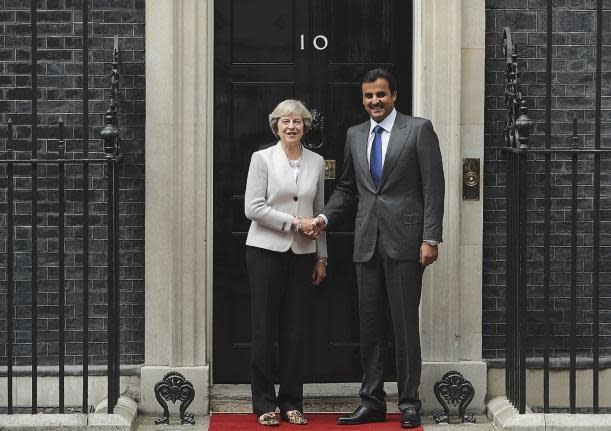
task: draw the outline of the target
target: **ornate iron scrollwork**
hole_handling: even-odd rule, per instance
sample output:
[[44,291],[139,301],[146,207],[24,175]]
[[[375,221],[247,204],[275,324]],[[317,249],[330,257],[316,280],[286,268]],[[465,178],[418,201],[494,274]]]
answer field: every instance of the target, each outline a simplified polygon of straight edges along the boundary
[[195,396],[195,391],[193,385],[180,373],[175,371],[171,371],[164,376],[162,380],[155,385],[154,391],[157,400],[163,409],[163,415],[155,420],[155,424],[169,424],[169,410],[166,401],[172,401],[175,405],[176,401],[182,402],[179,409],[181,420],[181,424],[195,424],[194,415],[186,411],[187,407],[191,404]]
[[518,46],[512,41],[510,28],[505,27],[503,35],[503,50],[506,60],[506,71],[505,102],[507,107],[506,120],[506,125],[504,131],[504,138],[507,147],[522,149],[527,149],[529,136],[532,126],[532,122],[527,115],[528,109],[525,101],[522,95],[520,75],[518,68]]
[[435,383],[434,388],[434,393],[438,401],[443,408],[443,412],[436,413],[433,416],[436,423],[449,423],[449,418],[450,414],[448,404],[450,404],[455,407],[458,406],[458,413],[463,423],[468,422],[475,423],[475,417],[471,414],[466,412],[467,407],[474,398],[475,392],[473,385],[469,381],[464,378],[462,374],[457,371],[449,371],[443,376],[441,380]]
[[307,136],[304,139],[304,146],[309,149],[317,149],[322,147],[325,143],[325,119],[322,113],[318,109],[314,108],[310,110],[312,117],[312,124],[311,129]]

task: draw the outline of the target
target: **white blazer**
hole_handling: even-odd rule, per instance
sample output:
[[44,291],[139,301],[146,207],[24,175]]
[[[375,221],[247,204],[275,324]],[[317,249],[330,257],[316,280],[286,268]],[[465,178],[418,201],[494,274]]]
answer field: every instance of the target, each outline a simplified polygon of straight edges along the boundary
[[303,149],[300,173],[296,184],[293,170],[290,166],[280,142],[275,145],[255,152],[252,156],[248,173],[244,204],[246,217],[252,221],[245,244],[278,252],[284,252],[290,249],[296,254],[316,253],[317,257],[327,257],[326,236],[324,232],[314,241],[307,238],[302,234],[290,230],[294,216],[309,218],[319,214],[324,205],[324,161],[321,156],[305,148]]

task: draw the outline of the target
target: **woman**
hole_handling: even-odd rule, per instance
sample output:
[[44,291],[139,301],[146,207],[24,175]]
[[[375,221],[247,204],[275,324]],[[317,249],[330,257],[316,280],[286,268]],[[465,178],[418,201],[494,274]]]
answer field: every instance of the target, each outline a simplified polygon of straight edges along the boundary
[[[253,410],[260,425],[279,425],[279,419],[274,410],[279,407],[282,418],[293,424],[307,424],[303,413],[303,339],[305,306],[312,284],[318,285],[325,279],[327,252],[324,232],[315,241],[306,236],[317,228],[311,216],[319,214],[324,202],[324,162],[321,156],[304,148],[300,140],[311,126],[312,116],[301,102],[294,100],[284,100],[269,115],[270,127],[279,140],[276,144],[254,153],[251,158],[245,194],[245,216],[252,221],[246,241],[246,261],[251,293],[252,337],[251,380]],[[280,388],[276,397],[272,364],[273,328],[277,325],[280,357]]]

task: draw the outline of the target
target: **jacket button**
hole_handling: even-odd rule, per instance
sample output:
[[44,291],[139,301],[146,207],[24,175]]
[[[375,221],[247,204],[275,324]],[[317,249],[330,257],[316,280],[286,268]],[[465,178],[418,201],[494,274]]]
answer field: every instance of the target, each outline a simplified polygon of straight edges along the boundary
[[298,197],[296,196],[294,196],[293,199],[294,201],[298,201]]

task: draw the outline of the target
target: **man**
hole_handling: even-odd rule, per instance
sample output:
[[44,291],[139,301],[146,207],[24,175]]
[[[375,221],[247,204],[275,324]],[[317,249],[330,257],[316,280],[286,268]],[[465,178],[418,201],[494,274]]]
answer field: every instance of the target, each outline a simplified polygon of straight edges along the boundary
[[442,241],[442,225],[444,198],[444,175],[438,139],[429,120],[405,115],[395,111],[397,92],[395,78],[386,70],[376,69],[367,73],[362,80],[362,102],[371,119],[366,122],[350,128],[347,133],[343,171],[336,188],[317,220],[320,230],[332,225],[354,203],[358,203],[355,227],[353,259],[355,263],[359,298],[361,357],[364,375],[360,393],[361,403],[352,414],[337,419],[337,424],[346,425],[385,421],[386,412],[385,393],[383,388],[386,321],[389,306],[395,337],[396,361],[401,426],[405,428],[419,427],[421,423],[419,411],[421,406],[418,393],[421,371],[421,356],[418,312],[420,300],[422,275],[424,268],[434,262],[438,255],[437,244]]

